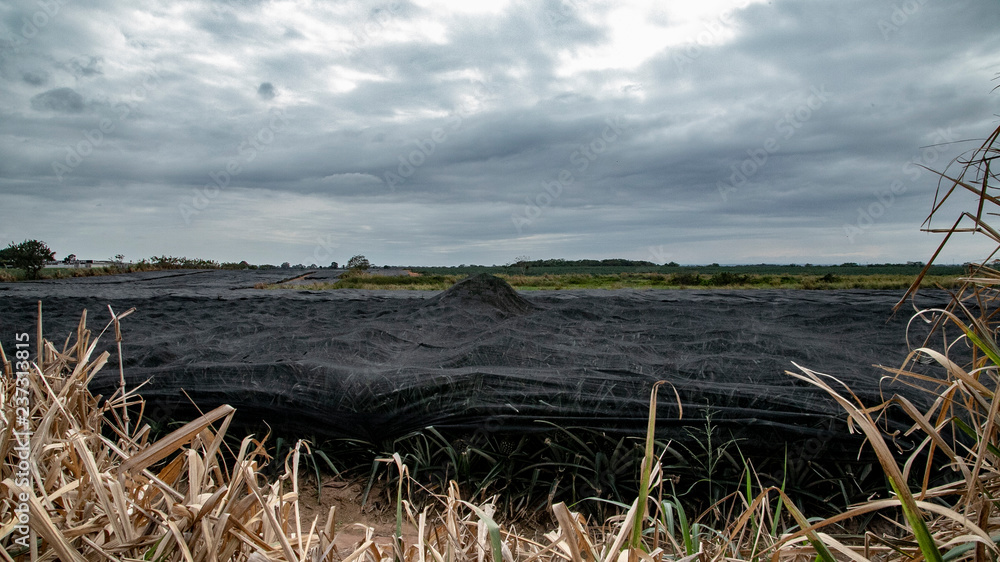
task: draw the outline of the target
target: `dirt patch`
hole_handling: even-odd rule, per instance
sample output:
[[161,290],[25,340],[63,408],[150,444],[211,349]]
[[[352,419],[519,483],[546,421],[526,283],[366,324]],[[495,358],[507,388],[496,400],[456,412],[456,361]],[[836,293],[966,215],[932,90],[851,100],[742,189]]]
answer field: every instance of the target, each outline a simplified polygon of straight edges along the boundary
[[[339,551],[343,553],[353,552],[370,536],[379,545],[391,545],[396,529],[395,506],[390,506],[386,500],[385,489],[373,488],[368,504],[362,505],[364,486],[358,482],[346,481],[336,477],[324,477],[318,495],[315,479],[311,478],[299,482],[299,505],[303,523],[311,522],[318,517],[318,528],[326,523],[331,507],[335,507],[335,543]],[[408,522],[403,523],[403,536],[408,545],[416,542],[417,532],[416,528]]]
[[[367,504],[362,505],[364,484],[358,481],[346,481],[336,476],[323,476],[319,498],[315,478],[299,480],[299,504],[302,522],[306,526],[318,517],[317,529],[326,523],[331,507],[335,507],[335,535],[334,542],[338,551],[343,555],[353,552],[370,537],[378,545],[391,545],[396,531],[395,506],[388,498],[394,491],[387,490],[384,485],[374,485]],[[501,518],[497,519],[504,528],[520,537],[539,542],[544,541],[544,535],[552,530],[556,524],[548,512],[540,513],[527,513],[515,520]],[[405,544],[418,544],[418,530],[404,515],[402,534]],[[428,512],[428,527],[432,528],[440,522],[441,506],[432,504]]]

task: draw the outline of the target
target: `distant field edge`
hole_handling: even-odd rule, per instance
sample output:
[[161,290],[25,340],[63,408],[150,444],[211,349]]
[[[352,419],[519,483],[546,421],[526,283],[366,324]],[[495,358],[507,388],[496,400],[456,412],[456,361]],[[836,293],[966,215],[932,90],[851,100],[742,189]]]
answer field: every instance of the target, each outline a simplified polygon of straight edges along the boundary
[[[757,289],[844,290],[856,289],[871,290],[906,290],[913,281],[915,275],[899,274],[840,275],[832,273],[817,274],[763,274],[722,271],[713,274],[694,272],[668,273],[613,273],[601,274],[579,273],[527,275],[496,273],[516,289],[524,291],[597,289],[602,290],[629,289],[687,289],[716,290]],[[260,284],[256,288],[267,289],[309,291],[345,289],[380,290],[445,290],[467,275],[420,274],[409,277],[368,275],[357,275],[334,282],[322,281],[308,284],[308,279],[300,280],[294,284]],[[926,275],[921,286],[928,288],[941,287],[947,289],[959,287],[961,280],[958,275]]]

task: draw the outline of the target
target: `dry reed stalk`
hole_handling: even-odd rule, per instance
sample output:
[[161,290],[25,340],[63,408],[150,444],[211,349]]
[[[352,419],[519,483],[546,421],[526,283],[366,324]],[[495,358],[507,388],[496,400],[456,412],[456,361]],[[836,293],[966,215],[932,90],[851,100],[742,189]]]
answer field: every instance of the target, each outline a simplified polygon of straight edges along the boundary
[[[258,470],[267,457],[260,443],[246,438],[232,470],[226,470],[219,451],[234,410],[223,405],[155,442],[149,442],[149,426],[142,423],[142,398],[122,387],[103,403],[89,392],[86,385],[109,360],[107,351],[93,358],[98,338],[92,341],[83,314],[73,341],[67,340],[60,351],[47,341],[39,345],[45,360],[33,363],[25,380],[29,381],[30,407],[26,411],[31,425],[29,470],[26,477],[16,475],[18,437],[15,433],[17,384],[12,376],[4,377],[1,387],[3,430],[0,434],[0,454],[5,460],[0,473],[0,541],[3,559],[115,560],[138,559],[173,560],[243,560],[256,552],[272,560],[307,560],[320,540],[314,530],[304,534],[295,511],[286,508],[298,504],[296,494],[281,496],[279,487],[259,486]],[[22,504],[28,509],[30,544],[15,540],[16,509]],[[129,313],[113,316],[116,344],[121,340],[117,322]],[[141,413],[132,432],[129,409]],[[14,374],[10,364],[1,350],[5,373]]]
[[[930,261],[895,308],[916,296],[922,278],[956,233],[983,234],[997,246],[982,263],[969,264],[969,273],[944,309],[917,310],[914,319],[928,322],[932,329],[924,344],[911,352],[901,368],[886,368],[892,379],[929,393],[933,403],[923,412],[907,399],[895,395],[877,406],[865,408],[847,388],[837,392],[829,381],[840,381],[800,367],[803,374],[788,373],[826,391],[844,407],[853,426],[861,427],[876,451],[895,493],[893,498],[865,502],[826,520],[802,526],[797,532],[785,536],[773,546],[775,557],[792,556],[803,551],[789,544],[812,532],[821,542],[814,551],[829,547],[852,559],[865,559],[876,554],[882,559],[983,560],[1000,558],[1000,517],[993,503],[1000,492],[1000,412],[1000,348],[995,337],[1000,329],[1000,272],[989,263],[1000,251],[1000,232],[987,222],[1000,211],[993,161],[1000,156],[1000,126],[995,129],[980,147],[959,163],[962,167],[958,174],[939,173],[943,182],[951,182],[942,195],[941,186],[923,230],[945,235]],[[896,523],[899,535],[896,539],[866,535],[864,544],[845,546],[819,531],[856,516],[886,510],[902,510],[906,520]],[[914,422],[907,435],[923,434],[919,446],[905,458],[901,468],[872,416],[890,407],[900,407]],[[975,212],[963,212],[949,228],[930,228],[931,220],[948,200],[965,191],[976,196]],[[946,466],[954,476],[949,481],[931,487],[931,476],[935,466]],[[922,466],[923,479],[911,489],[911,473],[916,466]],[[940,367],[934,371],[927,363]]]

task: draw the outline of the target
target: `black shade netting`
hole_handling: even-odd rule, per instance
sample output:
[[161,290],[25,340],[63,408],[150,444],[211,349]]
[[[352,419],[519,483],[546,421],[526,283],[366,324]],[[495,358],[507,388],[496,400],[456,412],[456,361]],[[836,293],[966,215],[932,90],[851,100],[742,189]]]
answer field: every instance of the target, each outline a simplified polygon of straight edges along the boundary
[[[232,272],[207,272],[201,276],[134,275],[107,285],[62,283],[17,284],[0,303],[5,340],[19,326],[34,326],[35,300],[44,299],[46,335],[57,341],[73,330],[83,308],[90,309],[90,327],[98,332],[107,320],[109,303],[119,312],[134,305],[138,311],[123,321],[125,377],[130,388],[152,378],[142,390],[150,417],[185,419],[196,413],[189,400],[205,410],[226,402],[237,408],[236,424],[249,427],[264,421],[281,433],[311,437],[386,439],[431,425],[460,432],[528,432],[552,427],[544,422],[640,435],[645,431],[651,385],[663,379],[658,412],[660,438],[681,440],[708,421],[742,441],[746,449],[777,452],[791,444],[819,437],[830,454],[856,455],[860,440],[848,434],[844,411],[826,394],[785,374],[796,363],[839,377],[869,406],[899,392],[924,405],[927,397],[902,385],[888,387],[875,363],[898,367],[906,356],[905,317],[889,319],[898,291],[586,291],[519,293],[491,275],[471,278],[442,293],[339,291],[253,291],[255,277]],[[105,368],[90,386],[94,392],[110,396],[119,384],[117,369]],[[906,429],[905,417],[886,419],[888,430]],[[114,350],[112,334],[104,337],[102,349]]]

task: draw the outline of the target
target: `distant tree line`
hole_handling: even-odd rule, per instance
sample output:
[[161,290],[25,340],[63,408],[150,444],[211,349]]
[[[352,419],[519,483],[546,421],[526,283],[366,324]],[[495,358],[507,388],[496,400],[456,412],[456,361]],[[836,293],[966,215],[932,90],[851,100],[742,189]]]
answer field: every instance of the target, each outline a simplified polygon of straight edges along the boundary
[[[161,255],[126,263],[124,255],[120,253],[102,262],[102,266],[86,270],[86,275],[98,274],[102,269],[106,272],[122,272],[175,269],[267,270],[272,269],[318,269],[322,267],[315,264],[310,265],[283,263],[279,266],[268,264],[254,265],[244,260],[239,262],[221,262],[204,259]],[[26,240],[20,243],[11,242],[6,248],[0,249],[0,268],[21,270],[25,279],[37,279],[45,267],[55,261],[55,253],[44,242],[37,240]],[[346,267],[356,271],[364,271],[373,266],[366,257],[360,254],[351,257]],[[64,265],[78,264],[77,255],[71,253],[61,260]],[[0,274],[0,280],[12,280],[17,278],[10,273]],[[338,269],[338,264],[335,260],[329,266],[334,269]],[[74,274],[83,274],[82,270]]]
[[532,267],[637,267],[657,267],[659,264],[643,260],[633,260],[618,258],[597,260],[591,259],[572,260],[560,259],[550,259],[538,260],[522,259],[518,258],[514,265]]
[[[730,275],[774,273],[778,270],[795,271],[840,269],[839,273],[850,274],[852,270],[866,270],[872,273],[923,267],[923,262],[871,264],[860,265],[854,262],[847,262],[839,265],[825,266],[790,264],[783,266],[772,264],[721,266],[716,262],[706,266],[681,266],[674,261],[661,265],[648,261],[618,258],[604,259],[531,259],[523,254],[504,266],[484,266],[420,267],[412,268],[426,273],[469,270],[474,273],[482,271],[507,272],[515,268],[525,275],[530,269],[534,274],[574,268],[606,268],[611,269],[650,268],[654,271],[698,274],[698,270],[710,274],[728,270]],[[255,265],[246,261],[222,263],[212,260],[161,255],[126,263],[124,254],[118,254],[105,262],[105,271],[116,272],[173,269],[223,269],[228,270],[317,269],[323,266],[283,263],[279,266],[267,264]],[[0,267],[22,270],[26,279],[37,279],[45,266],[55,260],[55,254],[44,242],[37,240],[25,240],[20,243],[11,242],[6,248],[0,249]],[[351,257],[344,267],[354,274],[362,273],[375,266],[363,255],[359,254]],[[77,263],[76,254],[69,254],[62,261],[66,264]],[[963,267],[962,266],[935,266],[937,272]],[[341,265],[334,261],[328,266],[338,270]],[[10,274],[4,274],[7,280],[12,278]],[[99,274],[88,270],[87,274]],[[992,265],[1000,264],[996,259]]]

